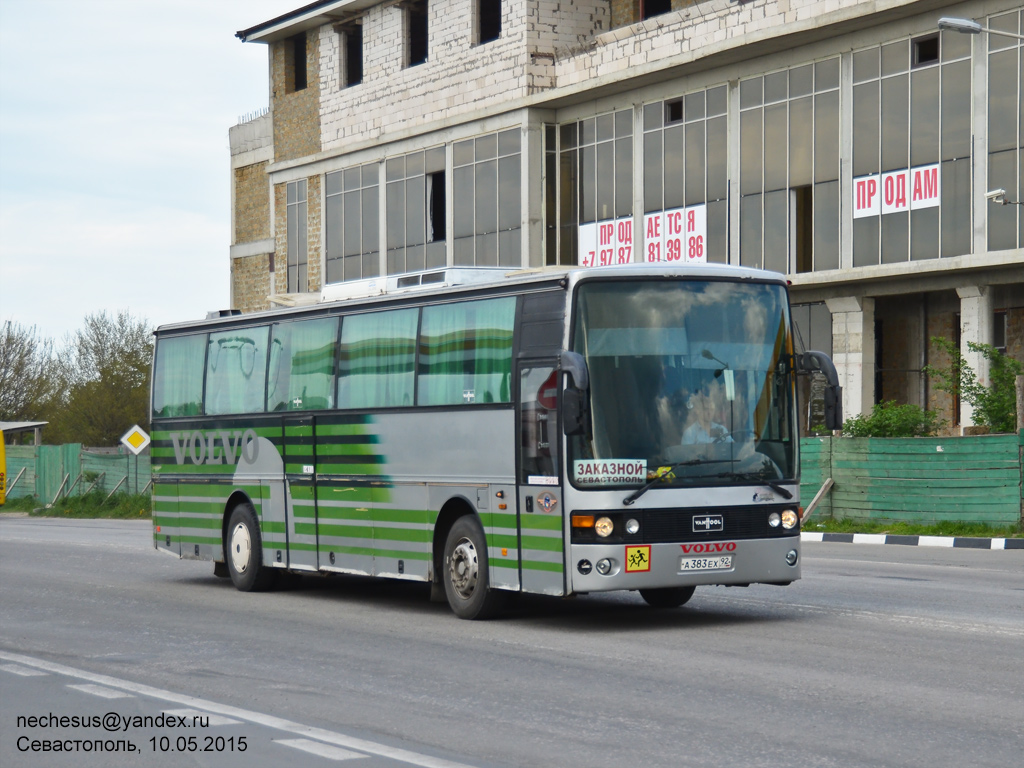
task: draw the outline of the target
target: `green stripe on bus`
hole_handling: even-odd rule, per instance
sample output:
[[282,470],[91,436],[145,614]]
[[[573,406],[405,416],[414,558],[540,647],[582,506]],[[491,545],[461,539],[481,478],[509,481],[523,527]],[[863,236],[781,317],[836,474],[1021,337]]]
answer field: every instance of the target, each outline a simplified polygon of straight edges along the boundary
[[562,543],[561,539],[532,536],[524,534],[522,537],[522,548],[541,551],[549,551],[558,552],[562,551]]
[[205,517],[183,516],[179,517],[177,523],[177,527],[182,528],[200,528],[221,529],[222,517],[218,514],[216,517],[212,516]]
[[373,499],[373,494],[385,489],[364,485],[349,485],[341,481],[327,481],[317,485],[318,500],[322,502],[329,501],[363,503],[369,504]]
[[502,547],[510,549],[519,549],[518,538],[514,535],[491,534],[488,538],[488,543],[490,547]]

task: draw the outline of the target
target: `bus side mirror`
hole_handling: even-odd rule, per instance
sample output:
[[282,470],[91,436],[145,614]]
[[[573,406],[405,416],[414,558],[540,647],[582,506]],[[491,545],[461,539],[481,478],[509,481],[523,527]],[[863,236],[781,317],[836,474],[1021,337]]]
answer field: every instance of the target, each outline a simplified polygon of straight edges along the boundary
[[839,384],[837,371],[830,357],[822,351],[808,351],[798,356],[798,367],[802,370],[810,372],[821,372],[825,377],[827,382],[824,394],[825,410],[824,416],[826,429],[837,430],[842,428],[842,388]]
[[569,376],[571,382],[562,393],[562,414],[563,430],[567,436],[589,434],[589,405],[588,401],[589,375],[585,360],[581,354],[563,349],[559,356],[559,368]]
[[569,436],[588,434],[589,411],[587,404],[586,392],[571,385],[562,392],[562,418],[564,433]]

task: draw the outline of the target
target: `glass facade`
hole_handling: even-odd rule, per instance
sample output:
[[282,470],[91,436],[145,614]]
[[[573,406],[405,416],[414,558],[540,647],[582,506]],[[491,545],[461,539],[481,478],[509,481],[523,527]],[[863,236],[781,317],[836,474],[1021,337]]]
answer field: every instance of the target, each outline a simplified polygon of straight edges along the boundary
[[740,81],[739,89],[740,111],[740,261],[743,266],[768,269],[784,273],[827,270],[839,268],[840,187],[839,182],[840,94],[840,59],[835,57]]
[[446,253],[445,238],[445,150],[443,146],[388,159],[385,163],[386,187],[386,218],[387,274],[399,274],[444,266]]
[[[538,140],[527,153],[522,126],[492,132],[324,174],[324,279],[330,283],[451,266],[606,265],[636,261],[728,262],[790,274],[876,266],[970,254],[975,227],[972,193],[979,174],[1014,201],[1024,198],[1024,57],[1019,40],[991,33],[979,47],[969,35],[939,31],[887,41],[823,59],[799,61],[789,67],[585,117],[557,118],[539,125]],[[306,181],[288,183],[288,291],[306,290]],[[1016,248],[1024,238],[1024,213],[1019,206],[987,205],[988,250]],[[989,17],[993,29],[1017,35],[1024,27],[1021,10]],[[976,124],[971,84],[980,76],[987,78],[985,125]],[[523,221],[538,221],[538,243],[524,243]],[[981,132],[987,139],[987,158],[972,156]],[[540,194],[524,211],[524,182]],[[975,48],[988,66],[983,73],[973,64]]]
[[379,164],[374,163],[325,174],[325,254],[327,283],[375,277],[379,275]]
[[287,290],[290,293],[307,291],[307,180],[303,179],[286,184],[287,246]]
[[[643,189],[644,213],[648,215],[705,204],[707,228],[704,248],[707,261],[726,263],[728,248],[728,131],[727,116],[728,88],[723,85],[676,98],[645,105],[643,109]],[[653,261],[674,256],[671,248],[656,252],[652,248],[656,244],[649,227],[645,227],[645,260]]]
[[[1021,41],[1004,35],[989,34],[988,73],[988,190],[1006,189],[1006,199],[1014,202],[1024,200],[1024,55]],[[992,205],[988,205],[988,250],[1000,250],[1019,247],[1024,240],[1024,216],[1019,205]],[[1022,12],[1015,12],[989,17],[988,24],[993,30],[1021,35]]]
[[517,128],[457,142],[453,146],[453,263],[457,266],[499,266],[516,267],[522,264],[522,224],[521,201],[522,168],[521,131]]
[[971,251],[971,37],[953,31],[902,40],[853,53],[853,168],[854,188],[853,267],[964,255]]

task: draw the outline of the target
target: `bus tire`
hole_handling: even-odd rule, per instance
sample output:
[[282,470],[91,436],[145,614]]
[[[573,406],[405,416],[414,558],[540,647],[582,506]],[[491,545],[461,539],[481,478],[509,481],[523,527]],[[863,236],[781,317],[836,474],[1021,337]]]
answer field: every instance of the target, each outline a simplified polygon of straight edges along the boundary
[[274,571],[264,566],[260,528],[253,508],[249,503],[238,504],[232,511],[229,520],[227,531],[226,559],[231,580],[237,589],[244,592],[264,591],[272,586],[276,575]]
[[454,613],[461,619],[485,619],[495,615],[501,606],[503,595],[489,587],[489,576],[488,559],[484,532],[478,520],[471,514],[458,519],[452,527],[446,540],[442,577],[448,602]]
[[649,606],[659,609],[667,609],[680,607],[688,602],[695,592],[695,585],[686,587],[676,587],[639,590],[640,595]]

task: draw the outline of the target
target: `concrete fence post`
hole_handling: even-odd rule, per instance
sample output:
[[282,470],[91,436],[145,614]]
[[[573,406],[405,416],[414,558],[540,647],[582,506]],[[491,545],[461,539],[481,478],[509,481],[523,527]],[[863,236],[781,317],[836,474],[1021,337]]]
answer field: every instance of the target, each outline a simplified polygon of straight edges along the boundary
[[1024,375],[1017,375],[1015,379],[1016,407],[1016,425],[1018,433],[1024,428]]

